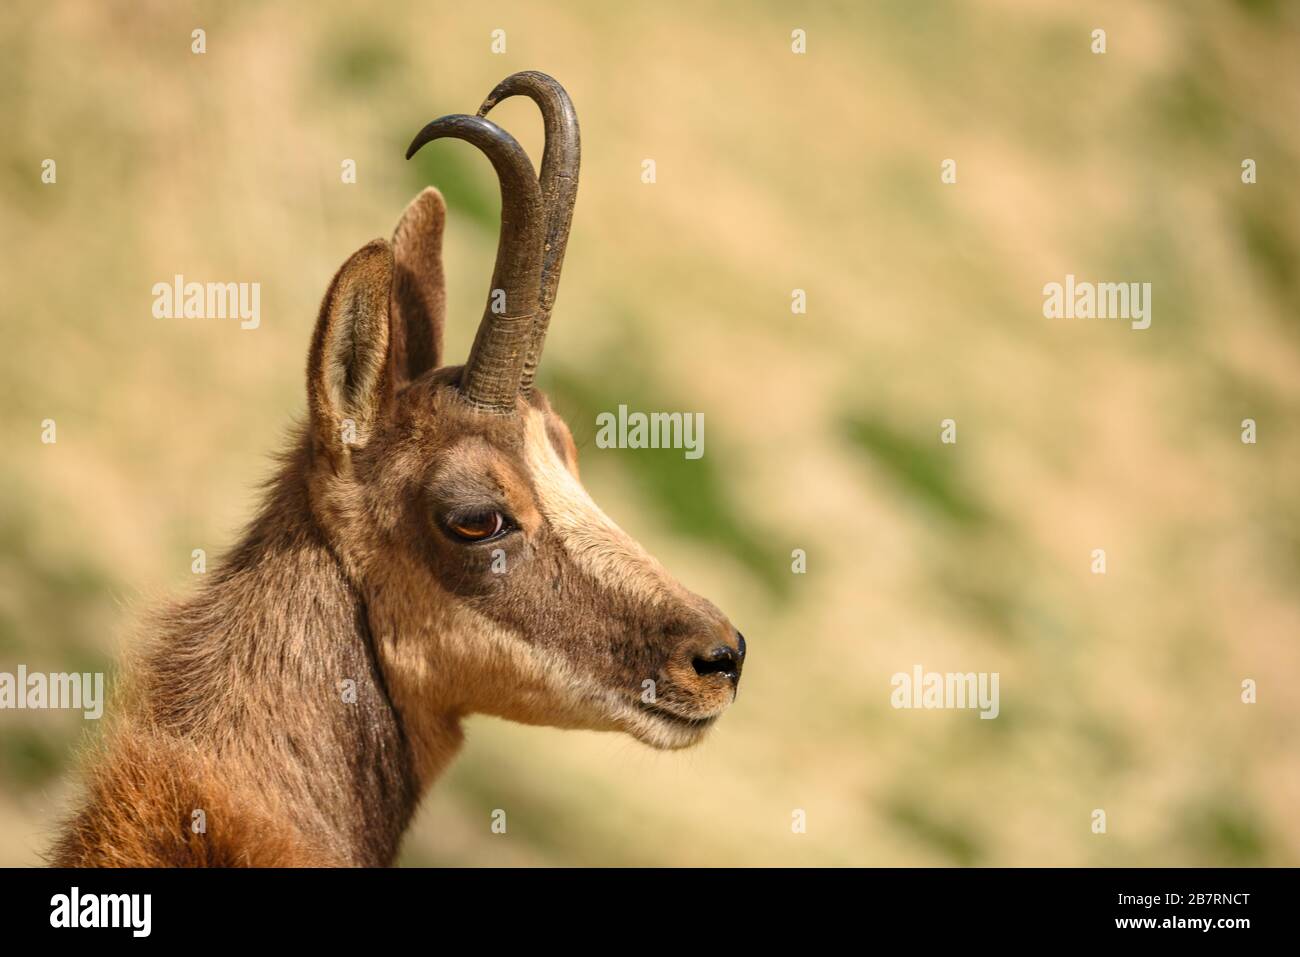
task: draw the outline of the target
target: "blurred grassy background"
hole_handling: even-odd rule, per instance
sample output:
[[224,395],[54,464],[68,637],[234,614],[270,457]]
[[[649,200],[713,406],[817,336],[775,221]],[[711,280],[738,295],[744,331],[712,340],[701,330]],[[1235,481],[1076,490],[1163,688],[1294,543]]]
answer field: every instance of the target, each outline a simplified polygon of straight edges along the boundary
[[[1299,864],[1300,446],[1300,184],[1300,10],[1284,2],[1040,4],[1021,0],[779,4],[14,2],[0,6],[0,211],[5,456],[0,478],[0,670],[107,669],[149,603],[190,585],[190,549],[222,550],[253,512],[257,484],[303,400],[303,362],[318,301],[338,264],[372,236],[387,236],[413,193],[434,182],[449,199],[450,359],[464,357],[481,307],[496,238],[497,192],[490,169],[469,147],[444,145],[401,160],[411,135],[436,114],[473,111],[494,82],[518,68],[550,71],[571,91],[584,131],[582,190],[541,381],[575,430],[592,495],[685,581],[727,610],[751,641],[744,693],[704,747],[661,755],[625,739],[471,720],[466,752],[426,803],[402,859],[408,864]],[[70,791],[69,753],[87,725],[74,715],[0,711],[0,864],[34,864]],[[1002,716],[891,710],[889,677],[918,663],[937,671],[1000,671]],[[704,411],[706,455],[595,449],[595,414],[624,402],[634,409]],[[1153,283],[1153,325],[1043,319],[1041,287],[1065,276]],[[262,326],[151,318],[151,285],[173,277],[262,283]],[[528,103],[510,100],[493,115],[539,157],[542,126]],[[939,421],[958,421],[958,445],[939,445]],[[1109,574],[1090,575],[1091,549],[1106,548]],[[1239,422],[1258,419],[1259,444],[1241,444]],[[791,289],[807,289],[808,315],[791,315]],[[1259,681],[1259,704],[1239,703],[1245,677]],[[1258,161],[1259,184],[1240,183],[1242,158]],[[1107,29],[1109,53],[1089,52],[1092,28]],[[508,810],[509,834],[490,833],[492,809]],[[808,551],[807,575],[790,574],[791,549]],[[958,184],[939,183],[943,159],[958,160]],[[807,30],[808,54],[790,53],[791,29]],[[1108,834],[1090,833],[1091,809],[1107,810]],[[57,420],[58,444],[39,443],[44,418]],[[39,182],[44,158],[58,161],[56,186]],[[193,28],[207,30],[207,54],[189,52]],[[657,161],[658,183],[640,182],[642,159]],[[790,832],[794,808],[807,810],[807,834]],[[339,182],[346,158],[358,162],[358,183]],[[507,31],[506,54],[488,49],[495,28]]]

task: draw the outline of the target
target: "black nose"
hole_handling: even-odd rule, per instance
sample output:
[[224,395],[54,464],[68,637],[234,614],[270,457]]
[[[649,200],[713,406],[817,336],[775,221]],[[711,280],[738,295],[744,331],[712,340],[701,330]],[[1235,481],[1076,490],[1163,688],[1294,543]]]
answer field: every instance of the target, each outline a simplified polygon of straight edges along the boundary
[[722,675],[734,685],[738,683],[744,655],[744,640],[738,634],[738,646],[734,649],[726,645],[718,645],[705,654],[695,656],[692,663],[696,674],[702,677],[715,674]]

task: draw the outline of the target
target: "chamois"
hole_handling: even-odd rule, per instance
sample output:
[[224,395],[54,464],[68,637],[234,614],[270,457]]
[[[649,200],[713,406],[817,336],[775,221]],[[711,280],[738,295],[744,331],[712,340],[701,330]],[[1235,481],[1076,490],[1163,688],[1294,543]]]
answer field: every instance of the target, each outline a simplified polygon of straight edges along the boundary
[[[715,606],[684,588],[596,506],[580,483],[572,434],[534,383],[565,252],[578,182],[580,143],[576,114],[564,88],[544,74],[523,71],[500,82],[475,115],[445,116],[423,127],[406,156],[439,137],[467,140],[490,159],[501,185],[501,231],[488,302],[465,366],[441,366],[445,291],[441,251],[446,209],[439,191],[428,187],[405,209],[391,242],[373,240],[345,261],[324,296],[307,358],[308,413],[247,532],[193,596],[164,610],[129,666],[103,739],[85,758],[83,800],[56,840],[50,861],[65,866],[390,865],[421,797],[462,746],[462,719],[474,713],[563,728],[623,731],[656,748],[684,748],[698,742],[735,696],[745,655],[745,639]],[[543,113],[545,140],[540,176],[514,137],[485,117],[499,100],[528,96]]]

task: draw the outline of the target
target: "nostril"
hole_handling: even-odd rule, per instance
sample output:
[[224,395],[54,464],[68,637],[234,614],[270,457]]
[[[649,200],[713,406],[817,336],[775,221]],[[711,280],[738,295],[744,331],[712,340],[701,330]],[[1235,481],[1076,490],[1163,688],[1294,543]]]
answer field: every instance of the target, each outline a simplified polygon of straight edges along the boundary
[[738,663],[739,657],[736,651],[726,646],[718,646],[705,655],[694,657],[692,662],[695,672],[702,677],[717,674],[723,675],[733,681],[738,681]]
[[737,630],[736,632],[738,644],[737,654],[739,659],[744,659],[746,652],[746,641],[744,635]]

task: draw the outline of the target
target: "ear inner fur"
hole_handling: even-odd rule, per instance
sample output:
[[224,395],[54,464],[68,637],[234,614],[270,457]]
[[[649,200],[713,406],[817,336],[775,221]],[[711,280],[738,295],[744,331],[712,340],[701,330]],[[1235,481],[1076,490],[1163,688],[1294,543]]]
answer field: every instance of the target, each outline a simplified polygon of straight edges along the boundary
[[336,463],[346,457],[351,446],[364,446],[377,419],[387,407],[386,369],[389,359],[389,303],[393,272],[393,254],[388,242],[376,239],[351,256],[335,276],[323,301],[313,338],[308,367],[308,396],[314,436],[323,452]]

